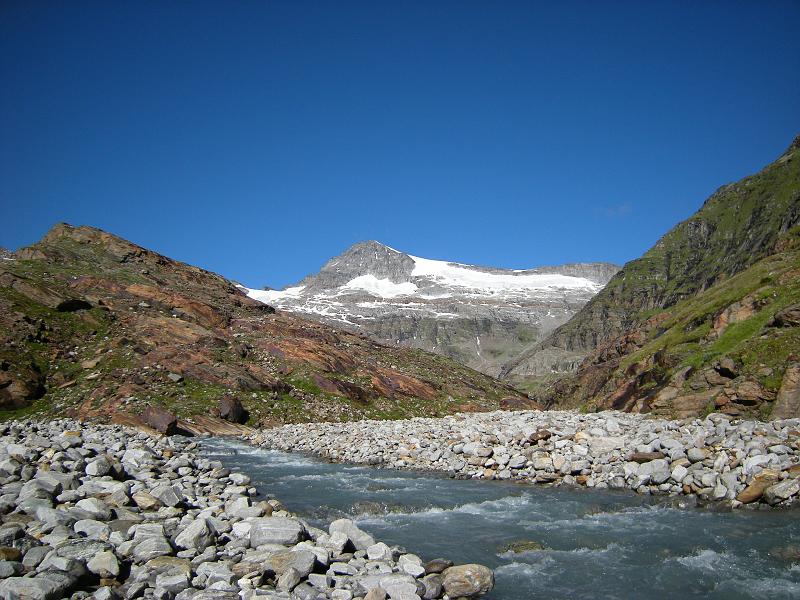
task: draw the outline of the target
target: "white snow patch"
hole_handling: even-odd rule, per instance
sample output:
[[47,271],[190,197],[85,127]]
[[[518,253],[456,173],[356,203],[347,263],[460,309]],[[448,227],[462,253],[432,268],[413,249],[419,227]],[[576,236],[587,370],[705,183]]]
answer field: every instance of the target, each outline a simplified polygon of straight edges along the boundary
[[487,293],[495,293],[541,289],[590,289],[597,292],[602,286],[588,279],[558,274],[538,273],[494,273],[477,270],[466,265],[411,256],[415,263],[412,273],[412,277],[425,277],[433,279],[438,283],[456,287],[469,288]]
[[262,290],[245,288],[248,296],[261,302],[268,303],[277,302],[284,299],[295,298],[299,298],[306,286],[297,286],[295,287],[291,287],[284,290]]
[[413,283],[409,282],[401,283],[395,283],[388,279],[379,279],[371,274],[356,277],[345,284],[342,288],[348,290],[362,290],[379,297],[386,298],[393,298],[399,296],[414,294],[417,290],[417,286]]

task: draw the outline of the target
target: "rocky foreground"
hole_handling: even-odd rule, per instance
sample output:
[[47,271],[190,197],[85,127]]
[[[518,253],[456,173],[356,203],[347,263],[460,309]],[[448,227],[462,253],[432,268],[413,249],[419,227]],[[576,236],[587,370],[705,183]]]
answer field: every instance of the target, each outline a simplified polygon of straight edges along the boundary
[[308,453],[335,461],[446,472],[455,477],[507,480],[633,490],[643,494],[687,495],[700,500],[738,507],[745,505],[786,507],[798,503],[800,490],[800,419],[766,422],[736,420],[725,414],[712,414],[704,419],[672,421],[619,412],[584,414],[566,411],[489,412],[485,413],[465,413],[438,419],[418,418],[399,421],[370,421],[289,425],[263,431],[251,437],[251,442],[274,449]]
[[231,472],[220,463],[196,455],[196,444],[181,436],[154,436],[118,426],[96,426],[65,420],[46,423],[14,422],[0,427],[0,600],[154,598],[160,600],[318,599],[347,600],[424,599],[473,597],[493,588],[493,572],[480,565],[455,566],[442,558],[423,564],[419,557],[377,541],[345,518],[333,522],[325,532],[288,513],[276,499],[260,500],[246,475]]

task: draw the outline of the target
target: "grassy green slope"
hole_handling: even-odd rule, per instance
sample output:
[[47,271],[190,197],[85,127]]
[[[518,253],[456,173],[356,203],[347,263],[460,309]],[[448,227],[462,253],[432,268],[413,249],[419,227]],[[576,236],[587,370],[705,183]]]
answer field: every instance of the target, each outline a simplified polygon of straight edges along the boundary
[[608,285],[571,320],[552,334],[549,339],[555,345],[569,349],[591,350],[601,341],[615,336],[658,311],[694,295],[727,277],[742,271],[760,259],[773,253],[778,237],[800,220],[800,137],[784,155],[757,174],[723,187],[710,197],[696,214],[673,228],[639,259],[627,263]]

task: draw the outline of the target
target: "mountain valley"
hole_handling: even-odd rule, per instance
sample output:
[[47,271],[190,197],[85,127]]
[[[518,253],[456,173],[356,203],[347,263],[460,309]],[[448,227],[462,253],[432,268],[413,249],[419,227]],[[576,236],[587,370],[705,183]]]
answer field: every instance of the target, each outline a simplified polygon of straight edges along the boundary
[[363,333],[386,344],[423,349],[440,354],[495,377],[524,350],[567,321],[608,282],[619,268],[606,263],[571,264],[522,270],[498,269],[416,257],[373,241],[357,243],[325,264],[319,272],[284,290],[246,290],[250,297],[282,309],[336,326]]

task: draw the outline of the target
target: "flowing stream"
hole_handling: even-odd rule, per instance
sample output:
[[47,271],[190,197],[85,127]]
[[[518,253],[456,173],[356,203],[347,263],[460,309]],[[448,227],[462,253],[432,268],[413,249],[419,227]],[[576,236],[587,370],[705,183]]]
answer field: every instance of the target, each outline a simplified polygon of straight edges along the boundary
[[[740,511],[721,513],[698,509],[673,508],[668,501],[624,492],[545,487],[510,483],[454,480],[432,474],[389,470],[330,463],[300,455],[253,448],[237,441],[214,438],[202,441],[204,455],[221,461],[228,467],[248,474],[261,493],[276,496],[286,507],[320,528],[335,518],[350,517],[379,540],[402,546],[426,560],[443,556],[457,563],[477,562],[495,569],[496,587],[487,598],[502,600],[605,598],[721,598],[800,598],[800,511]],[[534,542],[542,547],[520,552],[507,551],[508,544],[519,541]]]

